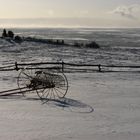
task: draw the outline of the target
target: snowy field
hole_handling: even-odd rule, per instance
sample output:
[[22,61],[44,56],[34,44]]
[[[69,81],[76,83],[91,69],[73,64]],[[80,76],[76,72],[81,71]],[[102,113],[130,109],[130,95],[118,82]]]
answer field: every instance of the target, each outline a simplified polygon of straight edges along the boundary
[[[116,72],[111,72],[112,68],[109,68],[108,72],[78,73],[66,73],[69,83],[69,89],[65,99],[55,100],[47,102],[42,102],[37,98],[31,96],[22,97],[24,96],[9,96],[0,98],[0,140],[140,140],[140,69],[129,69],[128,72],[120,71],[119,67]],[[27,41],[20,43],[11,42],[1,39],[0,40],[0,67],[14,64],[16,60],[18,63],[35,62],[62,62],[62,60],[67,63],[82,64],[95,64],[108,65],[131,66],[139,66],[140,62],[140,29],[84,29],[12,29],[16,35],[46,39],[46,38],[53,39],[64,39],[65,42],[72,43],[78,42],[85,43],[95,41],[101,46],[99,49],[88,48],[84,47],[82,48],[70,46],[61,46],[44,44],[43,42],[27,42]],[[16,78],[19,73],[15,71],[5,72],[0,71],[0,91],[15,88],[17,88]]]
[[[140,140],[140,84],[139,80],[140,78],[140,74],[131,72],[125,73],[121,73],[84,73],[66,74],[69,81],[69,90],[67,94],[65,99],[57,100],[56,101],[42,102],[36,98],[17,96],[6,97],[0,98],[0,139],[3,140],[70,140]],[[5,78],[5,83],[1,83],[2,87],[1,88],[8,84]],[[11,88],[12,81],[7,88]]]

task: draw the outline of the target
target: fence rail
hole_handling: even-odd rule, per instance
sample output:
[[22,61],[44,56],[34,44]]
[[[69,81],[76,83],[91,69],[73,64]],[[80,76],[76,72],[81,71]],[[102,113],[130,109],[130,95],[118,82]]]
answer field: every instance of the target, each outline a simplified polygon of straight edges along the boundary
[[99,72],[123,72],[128,71],[126,72],[132,71],[136,71],[140,72],[140,66],[132,65],[131,66],[125,65],[110,65],[94,64],[82,64],[70,63],[66,63],[62,61],[63,62],[48,62],[32,63],[19,63],[15,62],[15,64],[12,64],[5,66],[0,67],[0,71],[10,71],[22,69],[28,68],[26,69],[58,69],[63,71],[64,72],[96,72],[94,71]]

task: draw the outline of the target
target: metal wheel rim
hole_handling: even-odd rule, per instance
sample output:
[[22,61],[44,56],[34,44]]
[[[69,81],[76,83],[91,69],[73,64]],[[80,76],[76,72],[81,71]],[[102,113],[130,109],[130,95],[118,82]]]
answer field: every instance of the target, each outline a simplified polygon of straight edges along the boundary
[[[28,91],[28,89],[29,89],[27,85],[29,84],[30,80],[30,78],[31,80],[34,75],[35,75],[34,71],[35,73],[35,70],[31,68],[32,69],[28,68],[29,69],[21,69],[17,78],[17,83],[18,87],[22,93],[22,94],[24,97],[26,93],[27,96],[26,91],[26,90],[22,88],[25,87],[26,87]],[[30,93],[32,92],[31,90]]]
[[[61,73],[61,79],[63,77],[64,86],[62,89],[63,84],[61,87],[45,88],[40,90],[36,90],[37,94],[41,100],[45,99],[49,99],[47,100],[51,99],[64,98],[67,93],[68,89],[68,82],[67,78],[64,73]],[[55,82],[54,80],[53,82]],[[60,74],[59,75],[60,77]]]

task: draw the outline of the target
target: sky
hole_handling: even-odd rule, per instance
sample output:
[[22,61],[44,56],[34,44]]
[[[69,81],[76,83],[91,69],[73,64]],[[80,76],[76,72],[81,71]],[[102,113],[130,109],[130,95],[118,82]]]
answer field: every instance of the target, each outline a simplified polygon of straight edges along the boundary
[[140,0],[0,0],[0,6],[1,4],[0,13],[0,27],[6,26],[25,27],[80,27],[133,27],[140,27]]

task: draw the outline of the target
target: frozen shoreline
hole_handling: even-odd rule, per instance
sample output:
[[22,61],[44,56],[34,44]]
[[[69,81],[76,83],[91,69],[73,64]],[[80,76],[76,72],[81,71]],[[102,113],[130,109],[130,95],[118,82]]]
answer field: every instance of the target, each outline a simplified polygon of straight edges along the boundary
[[[95,73],[83,74],[78,73],[74,74],[66,74],[68,78],[70,87],[69,86],[69,91],[66,97],[65,102],[61,101],[52,101],[45,103],[43,103],[39,100],[32,98],[25,98],[17,96],[11,97],[6,98],[8,99],[0,98],[0,139],[13,140],[31,140],[36,139],[47,140],[65,140],[69,139],[76,140],[94,140],[116,140],[120,139],[125,140],[138,140],[140,137],[139,129],[140,131],[140,95],[139,93],[140,89],[140,85],[139,81],[140,77],[139,73]],[[9,85],[7,88],[10,88],[10,82]]]

